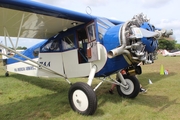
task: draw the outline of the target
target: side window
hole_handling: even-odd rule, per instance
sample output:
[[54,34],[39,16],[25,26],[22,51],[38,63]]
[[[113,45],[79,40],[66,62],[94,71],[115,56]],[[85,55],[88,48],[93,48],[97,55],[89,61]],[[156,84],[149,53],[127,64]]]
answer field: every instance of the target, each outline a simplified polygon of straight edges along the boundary
[[62,38],[62,46],[63,50],[65,50],[75,48],[75,46],[74,42],[75,38],[73,34],[66,36]]
[[38,48],[34,50],[33,53],[34,57],[38,57],[40,49],[41,48]]
[[87,26],[87,32],[89,40],[92,41],[96,39],[95,32],[95,24],[93,23]]
[[43,46],[42,51],[46,52],[47,51],[60,51],[60,47],[59,40],[57,39],[53,39],[49,41]]

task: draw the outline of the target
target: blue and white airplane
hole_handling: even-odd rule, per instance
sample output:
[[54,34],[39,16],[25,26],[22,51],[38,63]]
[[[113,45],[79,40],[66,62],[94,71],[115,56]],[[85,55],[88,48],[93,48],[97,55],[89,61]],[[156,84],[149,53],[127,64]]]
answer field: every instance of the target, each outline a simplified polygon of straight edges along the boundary
[[[135,98],[139,93],[140,88],[138,79],[133,75],[141,74],[141,68],[138,64],[145,61],[154,60],[158,44],[158,39],[162,37],[167,37],[172,34],[172,30],[164,30],[158,29],[149,23],[149,19],[142,13],[134,16],[129,20],[124,22],[101,17],[93,16],[88,14],[84,14],[73,11],[28,0],[0,0],[0,36],[4,36],[5,41],[9,39],[15,49],[10,49],[7,45],[0,44],[6,51],[10,51],[16,53],[13,57],[4,53],[6,52],[0,53],[5,56],[4,63],[7,71],[5,75],[8,76],[10,72],[31,76],[44,77],[63,77],[71,86],[68,95],[69,102],[72,109],[77,112],[84,115],[90,115],[94,114],[97,108],[97,98],[95,92],[104,81],[110,82],[117,85],[117,90],[120,96],[131,98]],[[19,38],[28,38],[44,39],[46,40],[20,53],[15,51]],[[74,78],[75,77],[87,77],[87,82],[77,82],[72,84],[67,78]],[[94,77],[99,77],[101,82],[94,88],[92,88],[92,84]],[[117,74],[119,80],[114,80],[109,76],[113,74]],[[16,37],[17,40],[15,45],[11,42],[11,37]],[[126,75],[121,74],[120,70],[126,70]],[[148,55],[152,55],[151,59],[149,59]]]

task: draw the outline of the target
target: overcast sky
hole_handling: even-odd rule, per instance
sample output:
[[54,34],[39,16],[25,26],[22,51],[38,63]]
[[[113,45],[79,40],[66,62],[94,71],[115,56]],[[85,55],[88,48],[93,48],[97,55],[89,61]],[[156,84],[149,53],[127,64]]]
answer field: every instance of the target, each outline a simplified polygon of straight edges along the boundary
[[[115,19],[122,21],[126,21],[131,19],[134,15],[141,13],[144,13],[149,19],[150,17],[150,23],[159,28],[173,29],[175,39],[179,44],[180,42],[180,13],[179,15],[180,9],[180,0],[33,0],[40,2],[56,6],[75,11],[83,13],[87,13],[85,12],[91,13],[91,15],[104,17],[108,18]],[[91,7],[91,10],[86,8]]]
[[150,23],[154,25],[159,28],[173,29],[174,35],[176,40],[180,43],[180,14],[177,12],[180,12],[180,0],[33,0],[36,1],[41,2],[52,5],[80,12],[84,13],[89,12],[90,12],[90,9],[86,9],[88,5],[91,9],[91,13],[92,15],[104,17],[116,19],[121,21],[125,21],[129,20],[135,15],[140,13],[144,13],[149,19],[150,17]]

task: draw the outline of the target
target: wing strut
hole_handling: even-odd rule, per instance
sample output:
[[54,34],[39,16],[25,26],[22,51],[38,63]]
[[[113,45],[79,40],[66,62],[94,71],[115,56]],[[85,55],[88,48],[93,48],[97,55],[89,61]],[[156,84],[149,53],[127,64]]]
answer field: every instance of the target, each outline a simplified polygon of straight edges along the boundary
[[23,13],[20,25],[17,38],[16,42],[15,49],[16,50],[18,44],[19,38],[21,32],[22,26],[24,19],[24,13]]
[[8,33],[7,29],[4,27],[4,30],[5,42],[6,47],[7,45],[6,37],[8,37],[11,44],[14,49],[15,49],[15,47],[11,39],[11,38]]

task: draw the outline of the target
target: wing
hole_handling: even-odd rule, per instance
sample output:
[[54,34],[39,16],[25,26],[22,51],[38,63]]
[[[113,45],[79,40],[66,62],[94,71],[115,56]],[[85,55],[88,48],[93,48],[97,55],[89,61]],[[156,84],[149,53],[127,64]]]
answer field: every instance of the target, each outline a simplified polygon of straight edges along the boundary
[[14,37],[18,37],[16,36],[27,38],[40,38],[45,39],[43,38],[48,38],[53,35],[64,29],[68,29],[69,28],[74,27],[72,23],[75,22],[79,25],[92,20],[90,16],[82,14],[67,10],[55,7],[49,6],[32,1],[26,1],[22,0],[10,1],[2,0],[4,1],[0,1],[0,22],[1,20],[0,24],[0,36],[4,36],[5,34]]
[[[57,7],[44,4],[33,1],[27,0],[12,0],[14,1],[6,0],[1,0],[0,3],[0,22],[1,20],[0,24],[0,36],[3,36],[8,35],[14,37],[32,38],[36,38],[45,39],[51,37],[51,36],[56,34],[61,31],[67,29],[74,27],[73,23],[77,23],[77,25],[81,25],[89,22],[96,18],[95,16],[91,16],[86,14],[79,13],[77,12],[64,9]],[[115,21],[111,21],[116,24],[121,23],[123,22]]]

